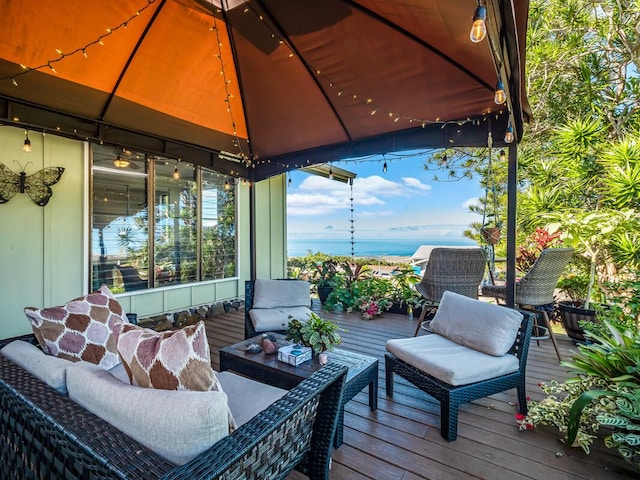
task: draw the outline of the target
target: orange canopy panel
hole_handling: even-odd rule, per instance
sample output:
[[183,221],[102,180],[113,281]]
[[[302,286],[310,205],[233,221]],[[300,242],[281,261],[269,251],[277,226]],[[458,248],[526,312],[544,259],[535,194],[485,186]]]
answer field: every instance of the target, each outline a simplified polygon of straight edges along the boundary
[[[518,134],[528,109],[522,83],[528,2],[483,1],[494,41],[469,42],[469,29],[477,0],[426,1],[422,0],[308,0],[111,0],[107,2],[0,0],[4,22],[0,34],[0,98],[6,102],[0,112],[9,123],[59,131],[108,140],[108,136],[141,148],[160,148],[140,139],[144,135],[213,154],[222,151],[245,158],[254,178],[262,178],[288,169],[348,157],[413,147],[486,145],[487,131],[503,129],[493,140],[499,142],[508,118],[513,119]],[[509,103],[496,106],[492,95],[499,76],[508,87]]]

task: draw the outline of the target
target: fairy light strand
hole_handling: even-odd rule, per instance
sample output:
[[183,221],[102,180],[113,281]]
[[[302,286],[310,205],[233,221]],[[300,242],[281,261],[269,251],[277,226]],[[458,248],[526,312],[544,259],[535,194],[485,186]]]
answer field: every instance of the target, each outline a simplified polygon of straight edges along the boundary
[[[253,162],[251,156],[243,151],[241,140],[237,133],[237,126],[231,104],[231,100],[233,97],[229,89],[231,82],[227,75],[224,62],[222,56],[222,44],[218,27],[218,23],[216,18],[215,11],[212,11],[213,23],[210,29],[215,35],[215,41],[217,52],[214,56],[217,58],[220,64],[220,72],[222,76],[224,84],[226,109],[230,119],[233,131],[233,142],[245,164],[246,167],[251,167]],[[212,10],[215,8],[212,1]]]
[[12,75],[1,77],[0,81],[10,81],[16,87],[20,86],[16,79],[33,71],[39,71],[49,69],[54,75],[58,73],[54,65],[69,57],[79,54],[88,59],[87,49],[96,45],[104,45],[104,39],[112,35],[117,31],[121,29],[126,29],[129,23],[138,17],[143,12],[158,0],[146,0],[147,4],[135,12],[135,13],[115,27],[107,28],[105,33],[102,34],[94,40],[67,53],[63,52],[60,48],[55,50],[59,57],[51,59],[44,63],[35,67],[31,67],[21,64],[22,71]]
[[[431,119],[418,118],[411,116],[405,115],[401,113],[387,108],[381,105],[372,98],[355,92],[351,92],[330,78],[319,69],[312,65],[301,56],[296,55],[295,49],[290,45],[286,38],[284,38],[269,24],[265,21],[264,16],[255,9],[254,5],[245,0],[244,14],[253,13],[258,21],[267,29],[271,37],[277,40],[279,44],[290,50],[289,57],[298,57],[303,64],[311,71],[321,78],[328,88],[333,90],[338,97],[344,97],[351,98],[355,104],[365,106],[370,109],[370,115],[382,114],[388,116],[393,123],[398,123],[404,121],[410,124],[415,124],[424,128],[428,125],[438,124],[445,128],[447,125],[456,124],[460,126],[476,121],[474,119],[468,118],[461,120],[444,121],[439,118]],[[495,112],[489,110],[482,115],[485,116]]]

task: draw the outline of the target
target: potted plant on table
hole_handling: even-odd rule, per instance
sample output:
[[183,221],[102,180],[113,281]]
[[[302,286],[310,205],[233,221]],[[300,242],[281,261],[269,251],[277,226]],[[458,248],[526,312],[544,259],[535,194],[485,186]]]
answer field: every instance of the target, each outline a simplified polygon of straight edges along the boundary
[[298,344],[304,345],[312,348],[315,355],[327,351],[332,351],[336,345],[340,344],[342,340],[339,332],[347,332],[330,320],[326,320],[313,312],[309,316],[309,320],[303,321],[291,317],[287,328],[286,339]]

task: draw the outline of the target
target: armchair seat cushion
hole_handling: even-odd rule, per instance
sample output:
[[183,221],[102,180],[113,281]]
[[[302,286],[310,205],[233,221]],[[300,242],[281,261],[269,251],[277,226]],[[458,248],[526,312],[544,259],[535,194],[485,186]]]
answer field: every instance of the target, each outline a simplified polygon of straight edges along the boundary
[[308,321],[311,311],[307,306],[295,306],[293,307],[255,308],[253,308],[249,311],[249,315],[254,326],[256,332],[277,331],[285,330],[290,320],[289,317],[290,316],[301,321]]
[[454,342],[438,334],[431,334],[417,337],[388,340],[386,350],[398,358],[431,376],[453,386],[469,384],[493,378],[518,371],[519,367],[519,359],[512,355],[493,356]]

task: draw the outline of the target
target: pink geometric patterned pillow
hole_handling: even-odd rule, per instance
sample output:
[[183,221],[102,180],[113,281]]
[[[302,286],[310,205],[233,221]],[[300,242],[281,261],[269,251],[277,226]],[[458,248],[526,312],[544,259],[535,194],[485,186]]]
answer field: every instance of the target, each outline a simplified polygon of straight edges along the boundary
[[174,331],[159,332],[130,324],[124,325],[118,339],[118,351],[132,384],[142,387],[168,390],[223,391],[210,364],[210,353],[204,322],[200,322]]
[[123,324],[129,323],[120,304],[104,284],[99,291],[74,299],[61,306],[39,309],[27,307],[23,310],[31,323],[34,334],[45,353],[75,362],[84,361],[96,364],[108,370],[120,362],[117,350],[117,337]]

